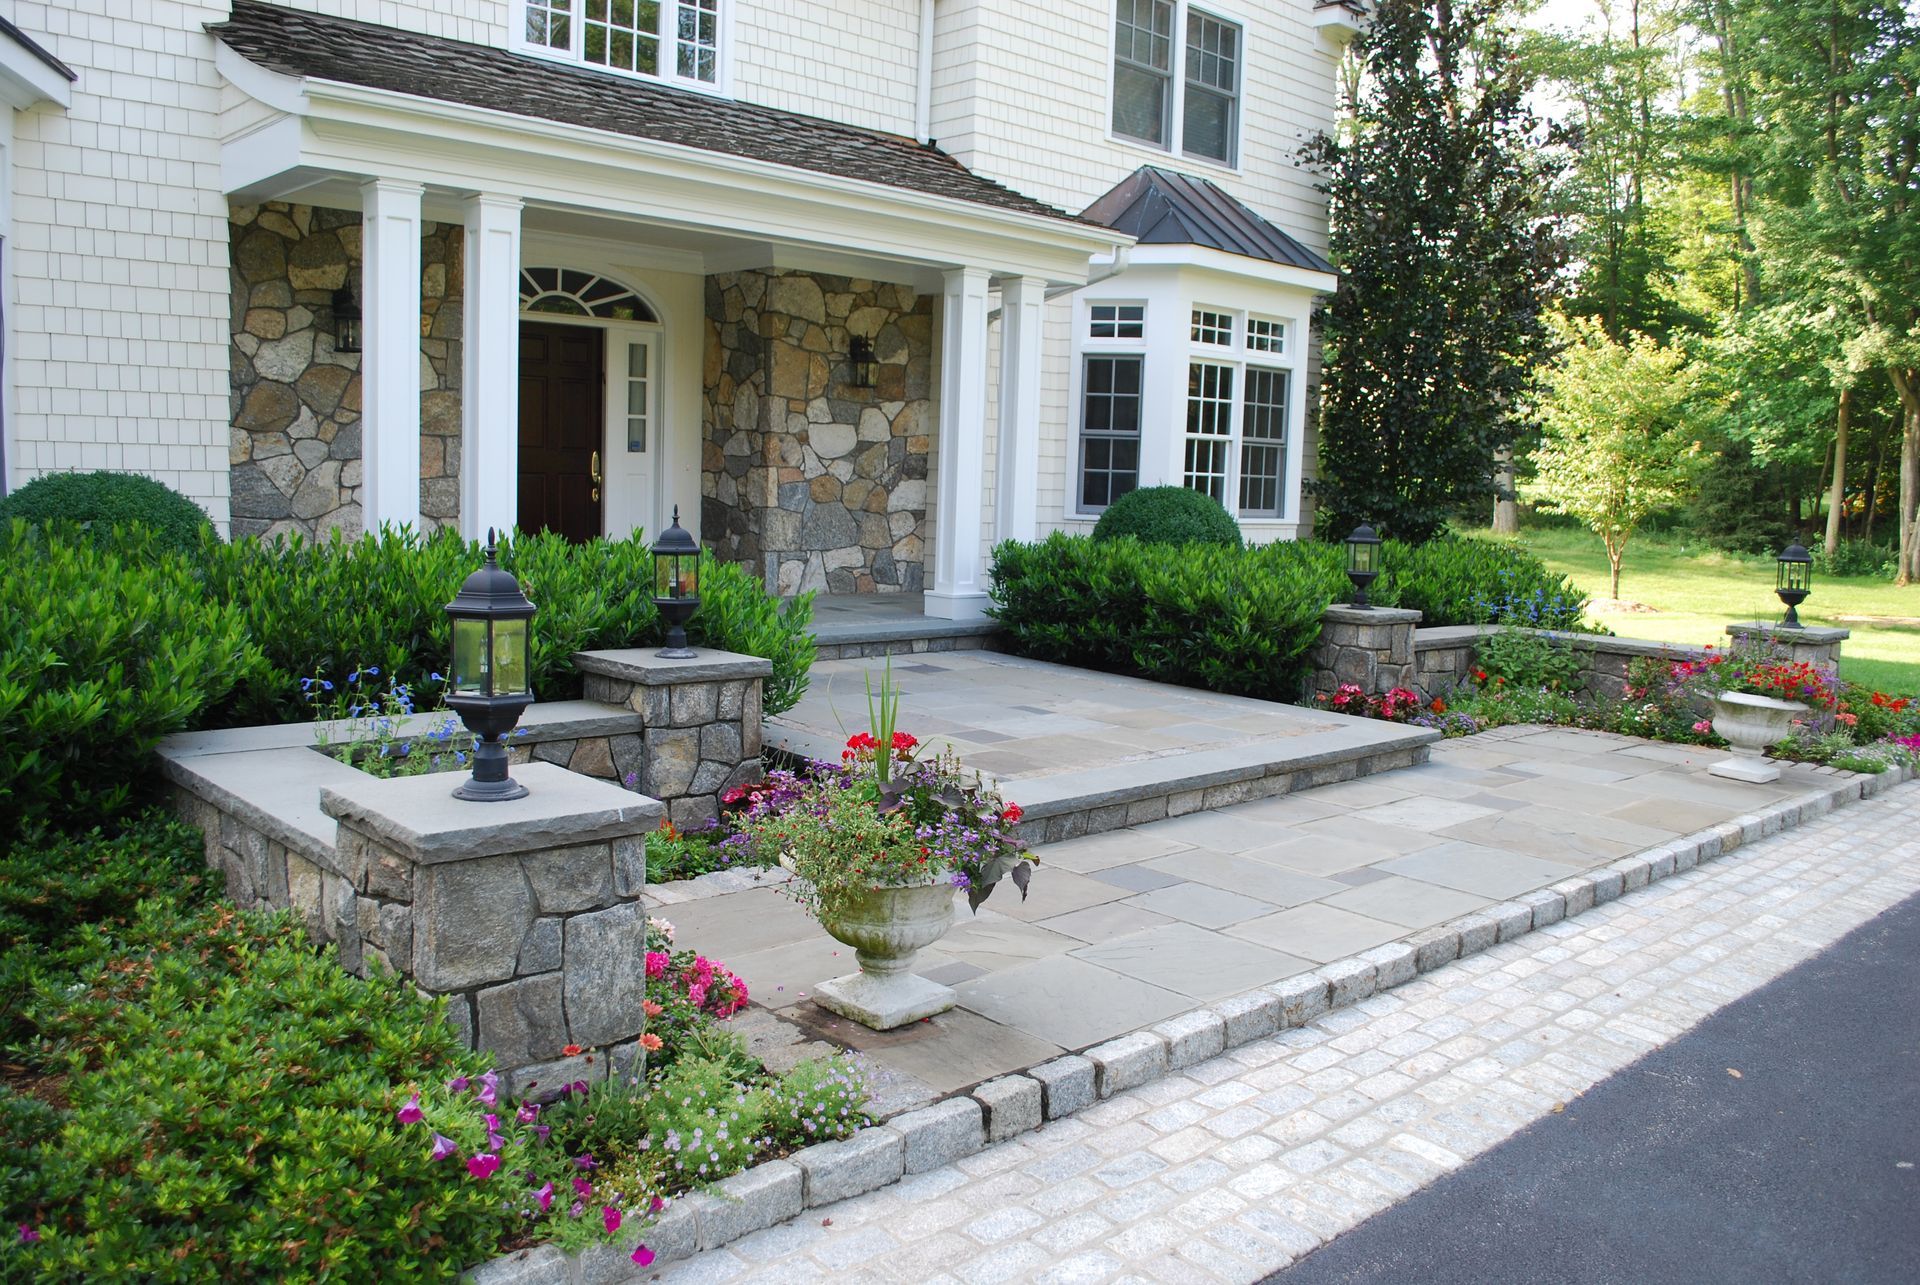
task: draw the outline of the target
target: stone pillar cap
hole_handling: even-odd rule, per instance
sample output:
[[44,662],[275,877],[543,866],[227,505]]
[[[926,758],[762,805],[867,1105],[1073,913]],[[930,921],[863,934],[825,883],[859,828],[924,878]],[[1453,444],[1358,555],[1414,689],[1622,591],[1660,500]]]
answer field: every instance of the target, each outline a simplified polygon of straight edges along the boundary
[[771,661],[760,657],[700,647],[692,659],[668,659],[657,656],[658,648],[628,648],[574,653],[572,662],[580,671],[647,686],[738,680],[770,677],[773,671]]
[[525,798],[501,802],[475,802],[452,797],[463,775],[450,772],[386,779],[367,776],[321,789],[322,812],[403,852],[416,863],[431,864],[589,844],[640,835],[656,828],[664,810],[659,801],[549,763],[536,762],[512,768],[512,776],[530,791]]
[[1347,604],[1332,604],[1322,613],[1322,622],[1385,625],[1418,623],[1424,617],[1419,610],[1382,607],[1357,608]]
[[1786,642],[1820,645],[1840,642],[1850,637],[1850,629],[1810,626],[1792,627],[1773,622],[1753,621],[1729,624],[1724,631],[1728,636],[1759,635]]

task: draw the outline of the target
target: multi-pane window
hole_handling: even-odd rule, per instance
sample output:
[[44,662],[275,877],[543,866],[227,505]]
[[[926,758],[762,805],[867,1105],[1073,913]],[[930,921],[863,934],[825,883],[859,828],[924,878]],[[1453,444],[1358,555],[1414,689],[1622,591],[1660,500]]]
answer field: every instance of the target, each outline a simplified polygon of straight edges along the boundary
[[1284,354],[1286,350],[1286,322],[1258,317],[1248,317],[1246,324],[1246,346],[1250,351],[1273,354]]
[[1115,0],[1112,133],[1164,149],[1231,165],[1236,164],[1242,70],[1244,59],[1242,28],[1191,6],[1184,0]]
[[1089,336],[1098,339],[1144,339],[1144,322],[1145,306],[1140,304],[1093,304],[1090,309]]
[[1283,517],[1286,466],[1289,375],[1286,371],[1255,367],[1246,368],[1241,423],[1240,485],[1239,508],[1243,515]]
[[720,0],[518,0],[524,17],[523,31],[525,44],[591,64],[631,73],[712,84],[719,81]]
[[1216,160],[1229,165],[1234,164],[1240,57],[1240,28],[1197,11],[1190,11],[1187,18],[1182,146],[1186,154]]
[[681,0],[678,9],[678,74],[685,78],[712,83],[717,80],[719,36],[719,0]]
[[1229,365],[1196,361],[1189,364],[1184,485],[1227,504],[1227,482],[1232,440],[1235,367]]
[[1231,314],[1196,308],[1191,313],[1191,342],[1216,346],[1230,346],[1233,341],[1234,318]]
[[1118,0],[1115,33],[1115,53],[1112,127],[1115,133],[1163,147],[1168,146],[1171,118],[1174,11],[1174,0]]
[[1143,357],[1122,355],[1088,355],[1084,366],[1080,508],[1088,511],[1102,509],[1137,486],[1139,470]]
[[643,453],[647,451],[651,401],[650,344],[644,340],[627,343],[627,448],[630,453]]

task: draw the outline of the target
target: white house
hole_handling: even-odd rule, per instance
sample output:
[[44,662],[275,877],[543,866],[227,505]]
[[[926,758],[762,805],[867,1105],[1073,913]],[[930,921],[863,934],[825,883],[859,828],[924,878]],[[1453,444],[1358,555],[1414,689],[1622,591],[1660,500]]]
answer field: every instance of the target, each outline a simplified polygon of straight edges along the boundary
[[1345,5],[1277,0],[0,0],[0,200],[4,481],[13,487],[48,471],[105,468],[149,473],[193,498],[232,534],[355,532],[373,524],[548,527],[578,538],[662,527],[673,510],[720,554],[751,563],[777,590],[924,591],[929,615],[977,615],[993,541],[1088,527],[1109,500],[1138,484],[1183,483],[1219,497],[1257,540],[1299,530],[1315,298],[1331,289],[1324,208],[1297,150],[1333,120],[1337,58],[1359,19]]

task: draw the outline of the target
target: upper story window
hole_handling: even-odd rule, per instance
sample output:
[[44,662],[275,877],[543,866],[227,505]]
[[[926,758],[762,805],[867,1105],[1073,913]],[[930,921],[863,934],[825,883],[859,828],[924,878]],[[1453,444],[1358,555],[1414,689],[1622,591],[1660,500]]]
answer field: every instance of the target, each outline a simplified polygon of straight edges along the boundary
[[1117,135],[1171,151],[1230,165],[1236,164],[1243,43],[1242,29],[1182,0],[1117,0],[1114,45],[1112,131]]
[[522,45],[543,53],[632,74],[711,85],[719,83],[721,21],[720,0],[517,0],[522,20],[519,27]]
[[1249,316],[1246,325],[1246,346],[1250,351],[1264,353],[1284,355],[1286,351],[1286,322],[1254,316]]
[[1194,308],[1191,314],[1191,339],[1192,343],[1219,346],[1229,346],[1233,343],[1234,317],[1229,313],[1199,308]]

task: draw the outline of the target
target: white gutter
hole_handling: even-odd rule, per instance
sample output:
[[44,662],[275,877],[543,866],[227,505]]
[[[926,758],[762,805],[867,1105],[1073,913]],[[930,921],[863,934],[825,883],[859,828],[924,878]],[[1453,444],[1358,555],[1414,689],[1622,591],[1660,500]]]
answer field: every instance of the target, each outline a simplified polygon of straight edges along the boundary
[[919,36],[920,40],[915,127],[915,138],[923,144],[931,142],[931,127],[932,93],[936,0],[922,0]]

